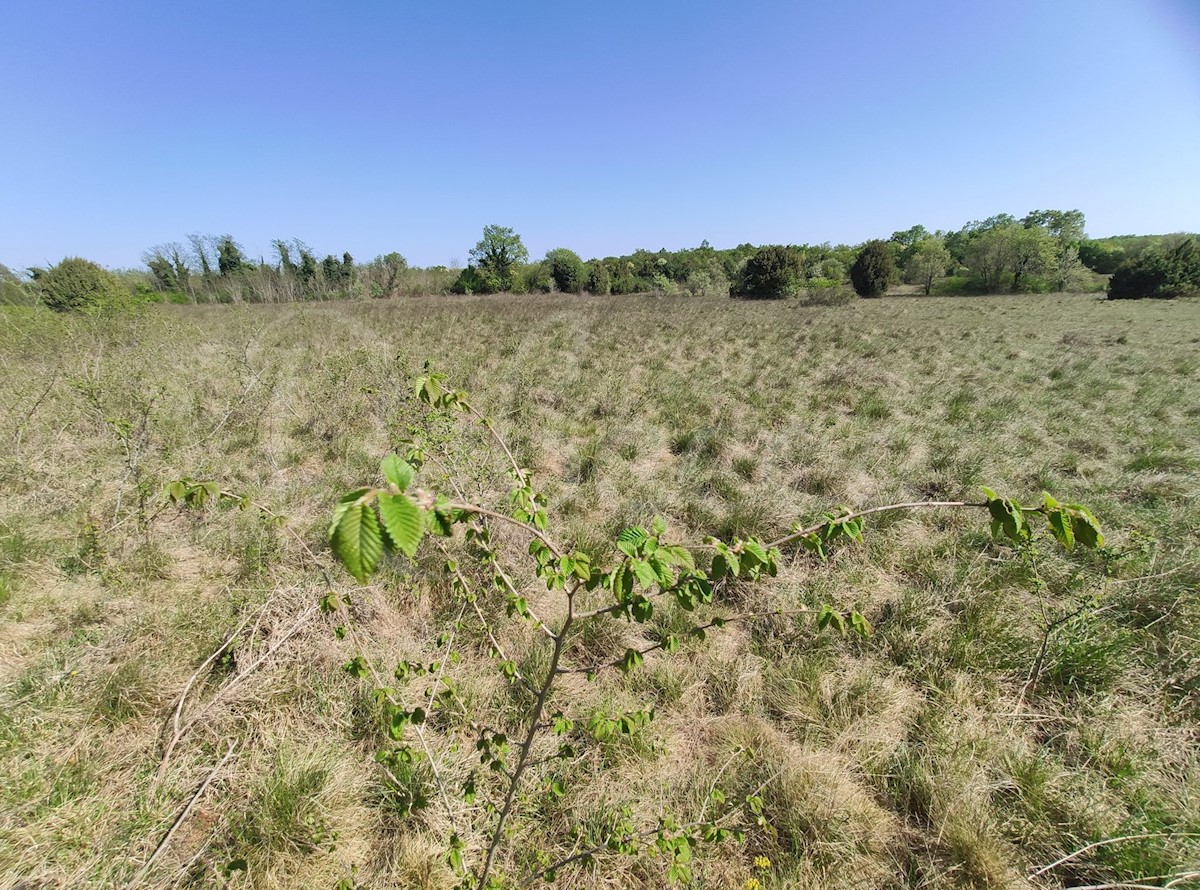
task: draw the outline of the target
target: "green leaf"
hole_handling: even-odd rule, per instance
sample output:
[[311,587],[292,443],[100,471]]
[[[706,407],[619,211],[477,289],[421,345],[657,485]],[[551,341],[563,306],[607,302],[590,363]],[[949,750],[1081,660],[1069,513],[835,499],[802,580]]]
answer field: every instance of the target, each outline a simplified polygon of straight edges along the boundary
[[637,651],[632,649],[628,649],[618,665],[621,670],[626,673],[639,666],[643,663],[644,659],[643,655]]
[[821,609],[818,615],[818,629],[824,629],[831,624],[835,626],[843,636],[846,632],[846,623],[842,613],[829,604],[825,604]]
[[1075,504],[1067,506],[1070,512],[1072,528],[1076,539],[1084,546],[1093,550],[1104,546],[1104,538],[1098,521],[1087,507]]
[[648,534],[645,529],[639,526],[633,526],[623,530],[618,537],[617,546],[622,552],[631,557],[637,556],[640,550],[648,538]]
[[653,603],[644,596],[638,595],[633,600],[630,607],[630,612],[634,620],[640,623],[644,623],[652,618],[653,612]]
[[383,526],[392,542],[398,549],[410,558],[414,556],[419,546],[423,530],[421,510],[412,499],[405,495],[396,495],[381,493],[378,498],[380,515],[383,520]]
[[1070,515],[1061,509],[1055,509],[1047,512],[1047,520],[1052,533],[1065,549],[1072,550],[1075,543],[1075,536]]
[[658,578],[653,568],[647,561],[635,558],[631,560],[631,565],[638,580],[645,588],[649,588],[657,583]]
[[347,673],[356,678],[361,678],[365,676],[369,673],[369,667],[365,659],[361,656],[357,656],[345,664],[343,668]]
[[856,633],[863,639],[869,638],[873,632],[873,627],[867,618],[857,610],[853,610],[851,614],[851,624]]
[[388,482],[402,492],[406,491],[414,476],[414,471],[412,467],[395,454],[389,454],[384,459],[381,465],[381,472]]
[[360,583],[366,583],[374,572],[383,550],[383,538],[374,509],[366,503],[359,502],[348,507],[342,514],[333,534],[331,543],[334,554]]
[[345,513],[361,499],[371,491],[367,488],[360,488],[346,494],[341,497],[334,509],[333,516],[329,530],[329,538],[331,542],[340,523]]

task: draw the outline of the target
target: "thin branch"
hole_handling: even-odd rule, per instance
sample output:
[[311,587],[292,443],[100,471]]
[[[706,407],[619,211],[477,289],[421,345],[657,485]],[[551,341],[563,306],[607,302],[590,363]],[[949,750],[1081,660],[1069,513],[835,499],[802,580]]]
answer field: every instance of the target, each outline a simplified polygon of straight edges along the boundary
[[[171,724],[173,731],[171,738],[164,747],[161,763],[155,781],[156,783],[162,780],[172,751],[182,736],[184,731],[182,720],[183,711],[187,696],[198,679],[213,662],[224,653],[249,622],[251,616],[247,614],[233,631],[229,633],[219,647],[212,652],[192,675],[184,686],[172,715]],[[258,610],[260,614],[265,608],[265,603],[263,609]]]
[[[683,633],[675,636],[699,636],[709,629],[722,626],[728,623],[749,620],[762,617],[788,615],[812,615],[816,613],[807,607],[800,607],[795,609],[765,611],[715,618],[704,624],[698,625]],[[591,674],[608,668],[617,667],[624,663],[625,655],[621,658],[584,667],[558,668],[560,674]],[[633,650],[639,655],[643,656],[666,647],[669,643],[665,640],[639,650]]]
[[209,773],[157,846],[147,861],[139,871],[130,884],[130,888],[136,887],[142,883],[160,854],[166,847],[220,771],[232,757],[236,746],[236,740],[230,742],[228,750],[223,758]]
[[473,504],[456,502],[446,505],[451,509],[473,514],[489,517],[521,529],[547,546],[556,557],[560,559],[565,555],[550,538],[534,526],[520,521],[508,515]]
[[[1128,835],[1104,839],[1089,844],[1031,873],[1033,877],[1037,877],[1096,848],[1116,843],[1134,840],[1177,837],[1194,838],[1200,837],[1200,833],[1188,832],[1154,832],[1132,835]],[[1106,886],[1124,886],[1122,885],[1102,885]]]
[[[859,518],[893,511],[929,508],[987,508],[987,502],[946,501],[916,501],[891,504],[848,513],[833,519],[828,519],[764,545],[766,549],[774,549],[801,539],[832,525],[844,523]],[[1022,508],[1024,512],[1040,512],[1041,508]]]
[[573,619],[573,597],[580,587],[577,582],[567,593],[567,612],[558,634],[554,640],[554,646],[545,678],[536,701],[529,715],[530,725],[525,738],[521,745],[521,753],[509,784],[504,803],[489,841],[485,861],[476,886],[481,889],[487,886],[487,881],[496,852],[500,845],[506,823],[515,802],[520,781],[530,763],[530,756],[547,699],[559,673],[558,667]]

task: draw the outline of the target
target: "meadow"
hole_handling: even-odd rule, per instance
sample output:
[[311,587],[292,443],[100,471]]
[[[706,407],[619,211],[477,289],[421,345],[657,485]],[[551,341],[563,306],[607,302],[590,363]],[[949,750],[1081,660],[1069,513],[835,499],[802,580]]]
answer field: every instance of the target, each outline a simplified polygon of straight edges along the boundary
[[[673,541],[699,543],[706,535],[778,537],[829,509],[928,499],[978,499],[982,484],[1029,503],[1047,493],[1090,506],[1105,527],[1104,548],[1066,552],[1043,540],[1021,549],[993,539],[985,516],[932,509],[869,520],[863,543],[840,544],[826,560],[790,549],[778,578],[729,591],[737,609],[764,615],[569,690],[575,711],[598,714],[653,708],[654,718],[630,736],[583,739],[560,801],[517,820],[501,871],[518,883],[535,851],[568,856],[597,825],[695,819],[715,781],[733,793],[761,789],[765,826],[746,824],[746,840],[696,849],[692,883],[702,888],[1200,887],[1200,301],[1103,301],[1092,294],[985,297],[891,297],[829,306],[689,297],[468,296],[285,305],[154,306],[112,317],[0,308],[0,775],[0,887],[450,888],[456,881],[444,857],[448,827],[437,807],[408,813],[414,795],[435,794],[428,775],[386,776],[373,757],[385,733],[366,685],[342,667],[359,652],[381,662],[438,660],[437,638],[464,614],[429,552],[394,560],[364,588],[334,563],[325,540],[336,498],[378,477],[380,459],[415,434],[430,444],[429,483],[487,504],[504,501],[504,458],[478,429],[425,411],[410,386],[426,360],[469,394],[546,492],[553,527],[599,560],[622,527],[664,516]],[[603,856],[559,871],[558,887],[667,886],[667,861],[652,857]],[[514,695],[497,678],[485,644],[460,668],[463,697],[485,720],[510,720]],[[265,508],[180,510],[163,489],[182,477],[210,481]],[[826,604],[862,611],[875,630],[865,640],[787,613]],[[343,640],[318,604],[331,586],[352,599],[357,638]],[[615,631],[576,643],[599,657],[621,653],[639,629],[614,622]],[[536,671],[533,632],[516,622],[501,642],[517,663]],[[517,559],[505,567],[537,609],[550,600],[544,586]]]

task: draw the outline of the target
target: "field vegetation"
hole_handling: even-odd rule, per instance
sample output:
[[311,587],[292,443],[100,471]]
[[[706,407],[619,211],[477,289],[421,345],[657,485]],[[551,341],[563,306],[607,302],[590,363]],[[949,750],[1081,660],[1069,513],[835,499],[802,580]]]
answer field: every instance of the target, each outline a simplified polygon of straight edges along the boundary
[[[708,536],[779,538],[830,509],[924,500],[978,500],[984,484],[1028,504],[1050,496],[1089,505],[1104,525],[1104,547],[1066,551],[1044,536],[1019,546],[991,536],[985,515],[933,510],[880,515],[822,559],[801,547],[784,547],[777,577],[722,587],[720,605],[754,616],[565,689],[572,711],[587,717],[567,733],[579,754],[523,797],[494,870],[511,887],[600,841],[601,851],[557,870],[558,887],[667,886],[680,857],[612,854],[604,840],[709,817],[714,788],[761,804],[729,816],[744,838],[694,846],[679,879],[707,888],[1190,887],[1200,866],[1200,305],[1193,300],[1110,302],[1095,294],[814,300],[826,272],[839,294],[855,255],[807,265],[776,251],[750,267],[811,299],[782,302],[707,298],[704,286],[677,296],[448,296],[249,305],[250,281],[321,288],[341,275],[364,297],[415,274],[398,254],[365,268],[348,257],[325,264],[283,242],[274,268],[252,263],[218,242],[202,271],[159,252],[188,301],[246,285],[235,305],[164,305],[69,314],[18,304],[0,312],[0,883],[0,887],[456,887],[453,852],[477,859],[488,838],[449,824],[438,783],[458,793],[477,752],[454,750],[456,719],[503,727],[530,708],[527,690],[502,678],[498,651],[522,675],[546,671],[544,640],[495,595],[470,602],[440,568],[446,555],[477,568],[480,548],[459,536],[388,561],[362,586],[335,561],[326,542],[334,505],[347,490],[380,483],[380,458],[423,441],[423,486],[500,509],[511,486],[507,457],[484,429],[422,404],[411,387],[427,361],[465,391],[539,486],[558,537],[611,565],[616,534],[662,516],[671,542],[694,545]],[[377,762],[389,742],[388,711],[357,663],[426,666],[394,681],[399,692],[423,700],[452,645],[457,702],[421,711],[424,737],[440,758]],[[599,662],[679,633],[691,614],[664,607],[646,624],[613,621],[569,640],[571,658]],[[898,233],[890,248],[921,290],[937,290],[937,257],[970,254],[954,237]],[[498,566],[534,614],[549,614],[558,595],[530,571],[521,536],[497,526]],[[551,283],[613,282],[632,270],[556,250],[544,272]],[[1000,288],[1072,270],[1052,249],[1001,271]],[[1027,241],[1003,219],[970,241],[981,260]],[[823,607],[864,616],[872,634],[838,633],[811,620]],[[511,240],[483,271],[522,280],[524,263]],[[3,277],[5,292],[29,295],[31,283]],[[459,272],[423,270],[451,287]]]
[[1200,294],[1200,254],[1190,233],[1088,239],[1081,211],[1034,210],[1019,219],[1006,212],[968,223],[956,231],[930,231],[920,224],[862,244],[741,245],[717,250],[705,240],[698,248],[638,250],[628,255],[587,260],[565,246],[549,250],[535,261],[514,228],[485,225],[481,239],[468,251],[468,266],[414,268],[395,250],[363,264],[347,252],[326,254],[322,259],[301,239],[274,239],[271,257],[254,259],[232,235],[195,235],[146,250],[143,268],[106,272],[77,257],[16,273],[0,264],[0,304],[42,304],[58,310],[93,309],[118,302],[229,303],[283,303],[441,294],[568,293],[600,296],[642,294],[780,299],[801,297],[824,305],[859,296],[876,297],[903,283],[930,295],[1107,291],[1111,298],[1169,298]]

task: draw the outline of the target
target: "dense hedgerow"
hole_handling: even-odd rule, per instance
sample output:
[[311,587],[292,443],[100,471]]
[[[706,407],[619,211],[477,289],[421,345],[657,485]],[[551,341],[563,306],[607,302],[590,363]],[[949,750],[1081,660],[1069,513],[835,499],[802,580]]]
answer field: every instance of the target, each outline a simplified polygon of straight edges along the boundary
[[1108,286],[1108,299],[1134,299],[1147,298],[1168,299],[1200,292],[1200,254],[1193,239],[1189,239],[1168,250],[1151,249],[1135,259],[1124,262],[1113,274]]

